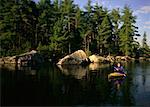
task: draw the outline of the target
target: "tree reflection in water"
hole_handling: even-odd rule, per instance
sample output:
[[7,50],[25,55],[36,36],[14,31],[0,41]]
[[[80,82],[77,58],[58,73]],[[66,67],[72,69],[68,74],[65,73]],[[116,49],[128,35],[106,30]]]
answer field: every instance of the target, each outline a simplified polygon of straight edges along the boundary
[[[45,63],[38,67],[25,67],[7,66],[5,65],[1,66],[1,72],[2,94],[2,105],[55,105],[59,106],[80,105],[89,105],[87,106],[94,105],[109,106],[113,105],[114,106],[119,105],[124,106],[143,105],[148,104],[150,97],[148,93],[150,89],[148,88],[149,84],[148,74],[149,66],[144,64],[128,63],[124,63],[124,67],[128,72],[128,76],[121,83],[118,81],[109,82],[107,77],[109,73],[113,72],[112,69],[112,65],[92,64],[88,66],[84,67],[83,66],[67,65],[57,67],[49,63]],[[145,86],[145,91],[143,91],[143,86]],[[144,99],[139,99],[140,96]],[[142,95],[145,96],[146,97],[142,97]]]

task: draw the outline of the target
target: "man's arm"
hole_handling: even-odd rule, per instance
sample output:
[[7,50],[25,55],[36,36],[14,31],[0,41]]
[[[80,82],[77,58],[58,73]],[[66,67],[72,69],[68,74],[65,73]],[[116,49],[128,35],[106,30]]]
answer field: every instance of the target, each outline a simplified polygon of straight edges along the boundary
[[114,70],[116,71],[120,70],[116,67],[114,67]]

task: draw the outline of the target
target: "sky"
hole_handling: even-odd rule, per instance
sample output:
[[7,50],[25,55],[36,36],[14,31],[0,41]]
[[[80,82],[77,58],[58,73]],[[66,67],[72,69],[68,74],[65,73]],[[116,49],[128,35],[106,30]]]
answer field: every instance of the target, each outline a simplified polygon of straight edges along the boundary
[[[139,33],[138,31],[138,33],[142,36],[138,37],[138,41],[141,43],[144,32],[145,31],[147,35],[147,42],[150,47],[150,0],[90,0],[92,1],[92,5],[95,5],[97,3],[100,5],[104,5],[102,6],[109,8],[107,9],[112,10],[114,8],[118,8],[123,9],[124,6],[127,5],[133,10],[133,14],[137,17],[136,22],[136,24],[135,24],[138,28]],[[74,0],[74,3],[79,5],[81,9],[84,9],[85,5],[87,4],[88,0]],[[33,1],[37,2],[40,0],[35,0]]]

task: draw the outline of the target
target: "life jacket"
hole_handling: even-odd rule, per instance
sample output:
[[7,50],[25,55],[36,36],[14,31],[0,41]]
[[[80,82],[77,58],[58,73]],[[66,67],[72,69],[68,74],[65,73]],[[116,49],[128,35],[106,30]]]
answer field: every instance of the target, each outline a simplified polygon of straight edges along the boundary
[[[123,66],[119,66],[121,67],[114,67],[114,70],[119,72],[123,72]],[[119,70],[116,70],[117,69]]]

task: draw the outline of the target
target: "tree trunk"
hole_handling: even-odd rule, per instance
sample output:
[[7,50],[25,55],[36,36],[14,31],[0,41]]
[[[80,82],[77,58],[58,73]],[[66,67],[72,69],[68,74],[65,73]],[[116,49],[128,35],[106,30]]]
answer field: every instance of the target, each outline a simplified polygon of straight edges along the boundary
[[35,36],[35,46],[37,46],[37,25],[36,23],[36,27]]
[[90,42],[88,41],[87,49],[89,53],[89,48]]
[[85,42],[84,51],[86,51],[86,46],[87,48],[86,43],[86,38],[84,38],[84,44]]
[[69,55],[71,52],[71,45],[69,41]]
[[99,45],[99,51],[100,55],[101,55],[103,51],[102,50],[102,45]]

